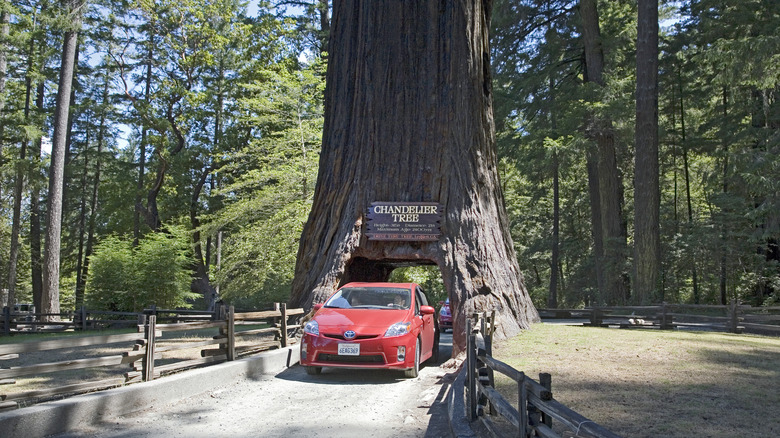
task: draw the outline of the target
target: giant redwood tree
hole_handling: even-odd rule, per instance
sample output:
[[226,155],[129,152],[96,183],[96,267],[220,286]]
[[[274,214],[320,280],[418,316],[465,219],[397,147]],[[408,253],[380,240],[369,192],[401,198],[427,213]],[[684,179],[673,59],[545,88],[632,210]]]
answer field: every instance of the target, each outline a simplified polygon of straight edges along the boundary
[[[488,33],[492,2],[479,0],[380,2],[334,1],[329,50],[329,65],[326,78],[325,121],[319,172],[311,213],[302,233],[291,297],[292,304],[307,307],[322,301],[341,284],[351,281],[385,281],[396,266],[413,264],[434,264],[439,267],[455,313],[454,355],[465,346],[465,321],[470,312],[496,310],[499,319],[498,336],[512,336],[539,318],[524,285],[509,232],[497,170],[493,116]],[[434,241],[399,241],[371,240],[367,234],[367,213],[372,202],[431,202],[443,206],[439,237]]]

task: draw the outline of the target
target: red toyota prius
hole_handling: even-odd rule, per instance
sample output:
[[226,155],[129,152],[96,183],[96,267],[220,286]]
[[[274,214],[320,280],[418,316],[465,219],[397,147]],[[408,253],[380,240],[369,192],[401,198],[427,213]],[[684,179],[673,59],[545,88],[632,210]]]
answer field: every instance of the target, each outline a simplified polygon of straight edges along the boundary
[[310,321],[305,324],[301,347],[300,362],[309,374],[320,374],[322,367],[377,368],[404,370],[406,377],[417,377],[421,363],[429,359],[437,360],[439,336],[435,318],[435,309],[429,305],[427,298],[420,286],[414,283],[348,283],[338,290],[322,305],[315,306],[317,310]]

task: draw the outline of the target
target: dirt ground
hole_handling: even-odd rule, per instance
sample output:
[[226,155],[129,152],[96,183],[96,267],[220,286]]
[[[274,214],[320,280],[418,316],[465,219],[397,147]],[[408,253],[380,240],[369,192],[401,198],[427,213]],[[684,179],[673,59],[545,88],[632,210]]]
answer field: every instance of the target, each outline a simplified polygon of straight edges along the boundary
[[[374,437],[379,438],[414,437],[437,438],[450,436],[445,394],[454,377],[455,367],[441,362],[424,364],[417,378],[407,379],[400,371],[324,368],[321,375],[308,375],[301,366],[294,366],[274,376],[270,375],[238,381],[193,397],[161,403],[130,415],[113,418],[100,424],[90,425],[55,436],[58,438],[91,437],[115,438],[134,437],[272,437]],[[451,335],[442,335],[441,361],[448,357],[451,350]]]

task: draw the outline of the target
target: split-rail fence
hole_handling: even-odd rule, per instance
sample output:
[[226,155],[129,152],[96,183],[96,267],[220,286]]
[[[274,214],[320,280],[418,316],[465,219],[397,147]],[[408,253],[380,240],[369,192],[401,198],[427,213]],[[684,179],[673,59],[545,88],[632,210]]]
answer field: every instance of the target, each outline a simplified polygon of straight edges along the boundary
[[[488,315],[479,313],[467,320],[467,354],[466,405],[470,422],[480,421],[493,436],[538,437],[552,438],[571,437],[606,438],[619,438],[621,437],[553,399],[550,374],[542,373],[538,382],[503,362],[492,357],[492,335],[494,330],[495,312]],[[507,400],[494,386],[494,371],[503,374],[517,383],[517,395],[513,401]],[[553,429],[553,419],[560,425]]]
[[[136,314],[135,333],[92,335],[87,333],[37,341],[0,344],[0,410],[18,408],[43,401],[150,380],[186,369],[234,360],[239,357],[271,349],[283,347],[295,342],[295,332],[300,326],[292,323],[305,313],[302,309],[287,309],[285,304],[278,304],[271,310],[236,313],[233,307],[220,306],[215,312],[201,312],[197,315],[165,310]],[[21,366],[2,367],[3,361],[18,362],[21,356],[30,355],[58,357],[54,352],[63,350],[71,352],[65,359],[53,362],[36,362],[24,361]],[[43,388],[14,391],[17,378],[31,377],[47,378],[52,383]],[[111,377],[61,384],[68,376],[86,369],[96,371],[91,375]],[[73,351],[78,357],[79,351],[112,351],[109,355],[72,359]],[[175,360],[163,359],[164,354],[189,349],[185,354],[179,354]],[[115,369],[125,364],[129,369],[118,372],[105,371]],[[167,314],[162,320],[175,322],[159,322],[158,313]],[[60,325],[58,320],[47,325]],[[118,320],[106,320],[114,324]],[[249,328],[241,331],[241,325]]]

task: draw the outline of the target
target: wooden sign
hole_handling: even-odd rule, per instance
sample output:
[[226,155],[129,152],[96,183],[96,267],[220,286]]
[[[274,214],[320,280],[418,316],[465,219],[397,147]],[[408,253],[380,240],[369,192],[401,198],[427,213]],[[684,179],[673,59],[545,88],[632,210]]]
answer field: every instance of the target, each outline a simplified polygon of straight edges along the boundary
[[369,208],[367,216],[367,235],[370,240],[403,241],[437,241],[441,233],[441,219],[443,212],[443,206],[437,203],[421,202],[373,202]]

